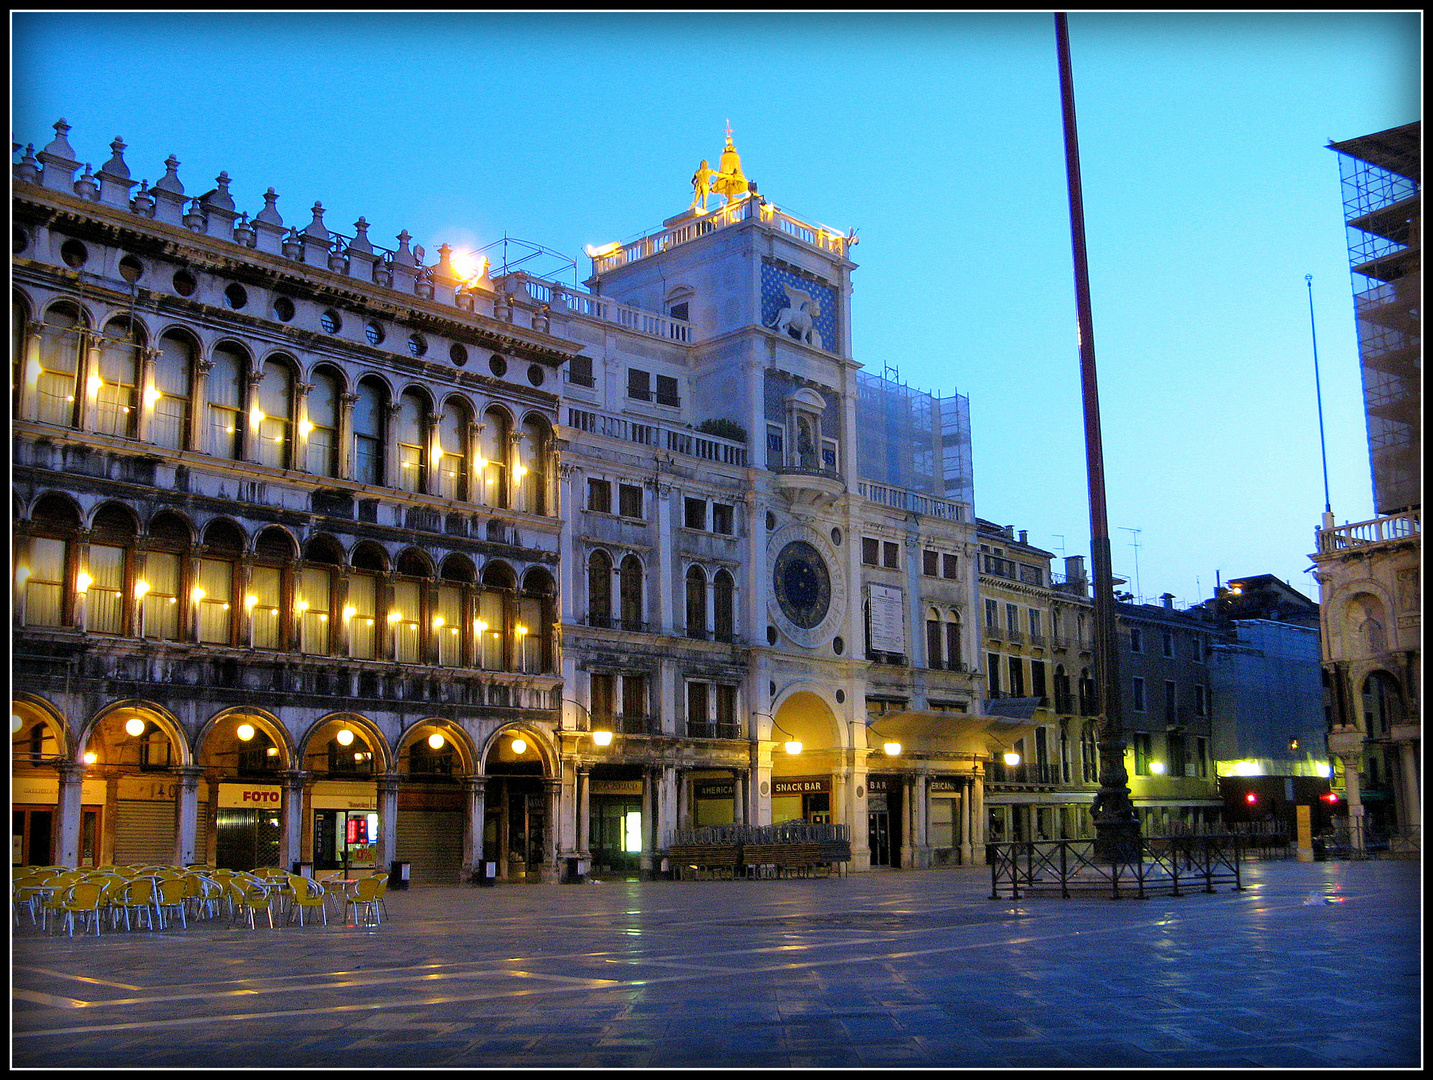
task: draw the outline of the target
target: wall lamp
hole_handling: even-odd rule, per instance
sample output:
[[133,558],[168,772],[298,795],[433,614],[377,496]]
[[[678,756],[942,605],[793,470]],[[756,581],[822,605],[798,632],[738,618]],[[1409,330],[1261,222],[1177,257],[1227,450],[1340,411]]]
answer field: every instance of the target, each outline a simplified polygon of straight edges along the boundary
[[753,717],[764,717],[770,720],[773,728],[782,732],[786,737],[783,745],[786,753],[793,756],[798,755],[802,752],[803,746],[802,742],[780,725],[770,713],[752,713]]
[[563,701],[572,704],[586,716],[588,724],[588,733],[594,745],[600,747],[606,747],[612,744],[614,733],[610,728],[597,728],[589,710],[580,702],[572,698],[564,698]]

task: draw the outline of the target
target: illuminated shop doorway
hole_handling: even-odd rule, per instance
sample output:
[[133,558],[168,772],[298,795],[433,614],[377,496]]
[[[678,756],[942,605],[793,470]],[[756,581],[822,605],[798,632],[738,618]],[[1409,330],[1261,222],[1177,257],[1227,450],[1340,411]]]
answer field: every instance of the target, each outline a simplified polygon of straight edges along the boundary
[[643,783],[641,769],[635,766],[594,766],[589,786],[591,802],[589,848],[592,858],[592,872],[596,874],[633,875],[639,874],[643,832]]
[[514,881],[532,880],[541,876],[547,857],[549,813],[545,766],[535,738],[529,733],[514,729],[502,733],[488,753],[485,771],[487,776],[484,831],[484,860],[498,863],[498,873],[501,878]]
[[354,870],[371,870],[375,868],[375,854],[378,835],[378,815],[376,810],[319,809],[314,812],[314,864],[316,870],[342,869],[347,877]]
[[870,850],[870,865],[874,867],[899,867],[901,815],[900,782],[898,776],[870,774],[867,779],[868,842]]

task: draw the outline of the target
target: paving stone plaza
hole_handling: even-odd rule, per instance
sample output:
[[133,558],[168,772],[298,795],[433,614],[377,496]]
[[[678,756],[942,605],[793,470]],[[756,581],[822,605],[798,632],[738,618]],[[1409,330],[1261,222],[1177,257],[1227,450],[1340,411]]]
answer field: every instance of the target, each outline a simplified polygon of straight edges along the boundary
[[227,917],[157,932],[136,930],[68,940],[22,926],[13,931],[12,1067],[402,1067],[613,1068],[1108,1067],[1417,1067],[1421,1065],[1421,865],[1392,862],[1247,863],[1244,891],[1139,899],[989,899],[989,874],[980,868],[781,881],[627,882],[468,888],[419,888],[387,895],[390,918],[379,927],[229,928]]

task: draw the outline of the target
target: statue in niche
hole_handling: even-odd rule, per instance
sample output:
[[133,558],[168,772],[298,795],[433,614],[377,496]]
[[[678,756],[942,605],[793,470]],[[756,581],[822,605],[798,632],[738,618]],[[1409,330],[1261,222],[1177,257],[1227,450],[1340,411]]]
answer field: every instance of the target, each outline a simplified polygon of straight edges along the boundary
[[1369,651],[1375,654],[1383,653],[1386,649],[1386,639],[1382,623],[1376,619],[1369,617],[1360,627],[1360,633],[1365,637]]
[[783,285],[789,304],[777,313],[772,322],[767,324],[771,328],[818,348],[823,348],[823,341],[813,322],[820,314],[819,306],[810,294],[789,285]]

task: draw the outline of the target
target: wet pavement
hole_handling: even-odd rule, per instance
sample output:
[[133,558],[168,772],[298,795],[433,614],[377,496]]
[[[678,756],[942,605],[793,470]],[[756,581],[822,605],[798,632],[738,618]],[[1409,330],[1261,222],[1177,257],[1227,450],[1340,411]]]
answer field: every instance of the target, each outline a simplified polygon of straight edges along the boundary
[[25,915],[12,937],[12,1056],[14,1067],[713,1067],[1021,1067],[1238,1068],[1418,1067],[1421,1063],[1421,866],[1413,861],[1244,864],[1245,890],[1144,899],[989,899],[989,872],[980,868],[774,881],[628,882],[415,889],[389,893],[383,924],[230,929],[227,917],[157,932],[141,930],[70,939],[32,931]]

